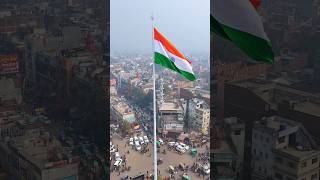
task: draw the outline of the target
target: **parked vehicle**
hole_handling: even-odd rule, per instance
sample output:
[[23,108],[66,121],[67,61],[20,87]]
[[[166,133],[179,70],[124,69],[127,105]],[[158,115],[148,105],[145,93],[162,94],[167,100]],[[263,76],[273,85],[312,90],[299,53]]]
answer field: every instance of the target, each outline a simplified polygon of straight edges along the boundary
[[119,152],[115,152],[115,160],[117,160],[121,159],[120,153]]
[[189,146],[183,143],[180,143],[180,147],[181,145],[187,152],[189,150]]
[[171,164],[168,169],[169,173],[174,174],[176,174],[177,173],[175,169]]
[[149,143],[149,140],[147,136],[144,136],[144,139],[145,143]]
[[168,146],[170,147],[174,147],[175,146],[175,142],[168,142]]
[[186,150],[180,145],[179,144],[176,148],[177,151],[182,154],[186,152]]
[[134,136],[134,141],[138,141],[138,137],[136,136]]
[[144,141],[142,137],[139,137],[139,140],[142,146],[144,143]]
[[116,150],[115,151],[114,147],[110,147],[110,153],[114,153]]
[[186,167],[183,163],[179,163],[179,167],[183,172],[186,168]]
[[210,169],[208,165],[204,165],[203,168],[203,172],[208,175],[209,173],[210,175]]
[[158,141],[159,141],[161,146],[162,144],[163,146],[164,142],[160,137]]
[[122,163],[122,159],[120,159],[116,160],[116,162],[114,163],[114,167],[120,167],[120,166]]
[[137,151],[140,151],[141,149],[141,145],[140,147],[139,141],[135,141],[135,147]]
[[126,175],[122,177],[121,176],[121,180],[128,180],[130,178],[128,177],[130,176]]

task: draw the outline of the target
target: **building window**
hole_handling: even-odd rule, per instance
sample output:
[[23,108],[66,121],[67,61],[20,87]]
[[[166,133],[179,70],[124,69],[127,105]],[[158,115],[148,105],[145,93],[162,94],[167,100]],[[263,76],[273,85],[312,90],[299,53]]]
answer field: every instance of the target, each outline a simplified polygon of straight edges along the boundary
[[255,148],[253,149],[254,155],[256,155],[256,149]]
[[269,143],[269,138],[266,138],[266,142]]
[[235,135],[241,135],[241,130],[235,130],[234,134],[235,132]]
[[278,138],[279,145],[280,144],[282,143],[285,142],[285,136]]
[[262,168],[261,167],[260,165],[258,169],[259,169],[259,170],[260,172]]
[[268,153],[265,154],[265,159],[268,159]]
[[276,162],[281,164],[283,160],[281,159],[283,158],[277,157],[275,159]]
[[301,165],[302,169],[303,168],[307,166],[307,162],[303,162]]
[[263,157],[263,152],[260,152],[260,157]]
[[315,175],[314,173],[311,177],[311,180],[313,180],[317,179],[318,175],[317,172]]
[[317,163],[318,162],[318,158],[313,158],[312,160],[312,164]]
[[278,179],[283,179],[283,175],[278,173],[275,173],[275,178]]
[[291,162],[288,162],[288,166],[292,168],[295,168],[295,164]]

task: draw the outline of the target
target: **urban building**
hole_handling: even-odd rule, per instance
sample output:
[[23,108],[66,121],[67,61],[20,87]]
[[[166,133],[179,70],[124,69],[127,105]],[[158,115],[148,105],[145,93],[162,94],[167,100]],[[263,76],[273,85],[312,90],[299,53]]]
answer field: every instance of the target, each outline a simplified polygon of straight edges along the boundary
[[[202,100],[195,98],[189,101],[188,111],[187,109],[188,116],[188,125],[190,130],[193,130],[197,132],[202,132],[202,133],[207,135],[209,132],[210,112],[209,106]],[[186,103],[183,103],[184,110],[185,108],[186,110],[187,106]]]
[[158,111],[160,126],[162,129],[162,134],[167,137],[178,137],[184,130],[184,119],[183,110],[181,106],[176,102],[165,102],[161,103],[159,108]]
[[320,151],[316,149],[316,144],[312,137],[305,128],[301,124],[294,121],[277,116],[272,116],[261,120],[254,123],[252,141],[252,168],[253,172],[252,177],[254,179],[299,179],[318,179],[319,173],[319,164],[318,160],[320,153]]
[[78,173],[79,157],[74,155],[68,150],[71,148],[61,144],[61,142],[54,136],[45,129],[50,122],[45,116],[30,116],[20,112],[8,111],[3,111],[1,115],[7,118],[2,117],[1,122],[5,122],[10,123],[10,127],[5,128],[1,128],[0,155],[0,165],[16,179],[26,179],[47,180],[62,179],[66,178],[76,180],[78,179]]
[[111,97],[111,113],[112,117],[114,117],[117,122],[121,123],[124,121],[131,123],[133,123],[136,121],[135,114],[132,109],[128,106],[128,104],[121,99],[116,97]]
[[242,169],[244,162],[244,154],[245,126],[243,122],[239,119],[235,117],[224,118],[223,125],[218,129],[217,136],[219,142],[217,144],[213,149],[211,153],[213,153],[211,161],[213,165],[214,175],[214,179],[221,180],[225,179],[236,180],[240,179],[242,174]]

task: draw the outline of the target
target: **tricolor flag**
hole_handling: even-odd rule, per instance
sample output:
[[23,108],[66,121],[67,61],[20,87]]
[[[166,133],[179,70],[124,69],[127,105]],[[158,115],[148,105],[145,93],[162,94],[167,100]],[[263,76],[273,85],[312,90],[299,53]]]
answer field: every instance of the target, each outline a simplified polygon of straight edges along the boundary
[[179,52],[173,44],[172,44],[162,35],[160,33],[155,27],[154,29],[154,52],[155,50],[154,59],[155,63],[167,68],[168,68],[180,74],[186,78],[192,81],[196,79],[191,65],[192,64],[184,55]]
[[255,60],[270,63],[274,63],[274,55],[271,46],[270,42],[264,30],[264,28],[260,18],[255,8],[256,8],[260,5],[260,1],[256,0],[212,0],[211,3],[211,8],[210,27],[211,31],[222,37],[231,41],[236,45],[250,57]]

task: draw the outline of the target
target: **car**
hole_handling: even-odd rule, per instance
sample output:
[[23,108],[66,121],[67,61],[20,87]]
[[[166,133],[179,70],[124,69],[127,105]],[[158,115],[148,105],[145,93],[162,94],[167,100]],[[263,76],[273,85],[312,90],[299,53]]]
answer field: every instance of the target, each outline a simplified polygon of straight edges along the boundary
[[184,148],[186,149],[184,150],[189,150],[189,146],[183,143],[180,143],[180,145]]
[[110,153],[114,153],[116,151],[112,146],[110,149]]
[[130,176],[126,175],[122,177],[121,176],[121,180],[128,180],[130,178],[128,177]]
[[137,136],[134,136],[134,141],[138,141],[138,140]]
[[180,145],[179,144],[176,148],[177,151],[182,154],[186,152],[185,148],[184,148]]
[[141,147],[138,141],[135,141],[135,147],[137,151],[140,151],[141,149]]
[[120,153],[119,152],[115,152],[115,159],[117,160],[121,159]]
[[144,144],[144,141],[142,137],[139,137],[139,142],[140,140],[141,145]]
[[120,159],[116,160],[116,162],[114,164],[115,167],[119,167],[122,163],[122,159]]
[[133,141],[134,141],[132,137],[128,139],[130,140],[128,141],[129,145],[133,145],[134,144]]
[[160,142],[161,146],[164,142],[160,137],[158,140]]
[[175,146],[176,143],[174,142],[168,142],[168,146],[171,147]]
[[133,146],[134,144],[133,140],[132,142],[129,142],[129,145]]
[[149,143],[149,140],[147,136],[144,136],[144,141],[147,143]]
[[205,165],[203,167],[203,172],[208,175],[209,173],[210,175],[210,170],[209,166]]

